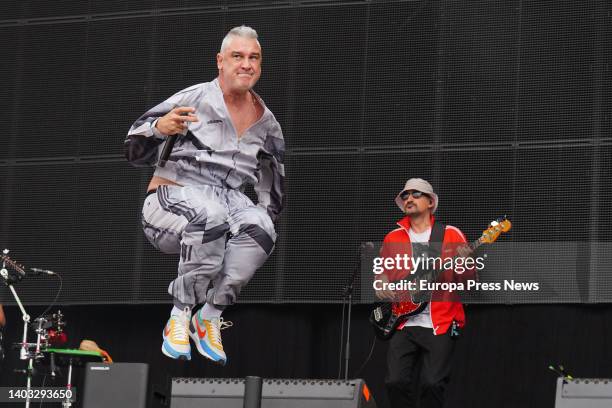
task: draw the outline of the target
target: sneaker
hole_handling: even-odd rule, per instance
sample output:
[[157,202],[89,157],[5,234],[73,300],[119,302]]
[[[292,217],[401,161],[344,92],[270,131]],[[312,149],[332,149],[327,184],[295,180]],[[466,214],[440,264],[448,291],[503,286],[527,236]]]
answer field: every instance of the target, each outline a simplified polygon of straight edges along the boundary
[[210,320],[202,319],[200,311],[193,316],[191,320],[189,333],[196,345],[197,349],[202,355],[216,363],[223,365],[227,363],[227,358],[223,348],[220,331],[233,325],[231,321],[224,321],[223,318],[213,318]]
[[162,353],[171,358],[182,360],[191,360],[191,354],[188,331],[189,313],[185,311],[179,315],[172,315],[169,319],[163,331],[163,336]]

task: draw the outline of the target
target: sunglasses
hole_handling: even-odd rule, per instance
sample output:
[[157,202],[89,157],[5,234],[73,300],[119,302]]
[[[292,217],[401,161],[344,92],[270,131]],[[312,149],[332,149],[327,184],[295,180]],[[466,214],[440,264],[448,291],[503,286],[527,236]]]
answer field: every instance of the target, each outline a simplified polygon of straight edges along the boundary
[[402,200],[406,200],[411,194],[414,199],[422,198],[420,197],[426,196],[426,194],[420,191],[416,190],[411,190],[413,191],[405,190],[407,191],[403,191],[400,195],[400,199]]

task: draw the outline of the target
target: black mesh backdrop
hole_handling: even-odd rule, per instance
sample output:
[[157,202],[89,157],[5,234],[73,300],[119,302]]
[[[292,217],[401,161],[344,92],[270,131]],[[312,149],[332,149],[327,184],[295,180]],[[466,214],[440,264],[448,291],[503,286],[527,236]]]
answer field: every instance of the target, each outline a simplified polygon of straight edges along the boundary
[[[151,170],[131,168],[122,157],[122,142],[128,127],[143,111],[182,88],[215,78],[215,55],[226,30],[244,23],[257,28],[263,47],[263,75],[256,88],[283,126],[288,149],[286,159],[288,206],[277,227],[279,235],[276,251],[243,292],[241,302],[331,302],[340,300],[340,292],[355,266],[360,242],[381,240],[402,216],[392,200],[407,178],[418,176],[431,180],[441,197],[438,216],[475,239],[491,219],[507,213],[515,227],[504,239],[509,243],[578,242],[581,249],[574,276],[548,282],[567,297],[592,302],[612,301],[611,261],[607,245],[612,241],[612,135],[611,19],[609,1],[578,3],[415,1],[298,2],[222,1],[201,3],[157,1],[5,1],[0,8],[3,63],[0,67],[0,122],[5,124],[0,162],[1,244],[23,263],[61,271],[64,281],[61,303],[167,302],[166,287],[175,274],[177,257],[160,254],[145,241],[139,226],[140,207]],[[47,304],[54,297],[57,280],[37,277],[19,285],[26,302]],[[507,273],[523,280],[542,272],[513,263]],[[10,303],[9,292],[3,291],[0,301]],[[527,295],[518,302],[538,302]]]
[[367,21],[368,8],[362,5],[351,6],[311,7],[300,9],[297,25],[298,34],[294,42],[290,45],[295,53],[294,67],[295,73],[294,107],[293,122],[286,126],[287,144],[294,149],[304,149],[353,148],[359,145],[360,114],[363,101],[362,95]]
[[[516,150],[517,160],[516,176],[514,182],[514,209],[512,213],[514,228],[512,234],[515,239],[526,242],[551,241],[588,241],[590,229],[590,210],[591,200],[598,200],[592,189],[591,183],[582,184],[584,180],[592,180],[593,176],[592,162],[594,150],[589,146],[522,149]],[[578,187],[581,191],[581,199],[572,198]]]
[[22,48],[23,58],[20,87],[17,91],[17,97],[20,102],[15,118],[17,125],[15,158],[53,157],[74,156],[78,151],[78,141],[82,131],[83,114],[88,106],[81,101],[81,91],[85,70],[85,61],[87,53],[87,41],[88,25],[84,23],[66,24],[28,25],[24,27],[24,36]]
[[[330,154],[321,156],[305,154],[292,157],[288,180],[288,195],[287,226],[284,259],[283,296],[289,299],[322,300],[339,299],[341,288],[351,274],[358,258],[359,240],[357,233],[359,228],[359,185],[358,181],[360,161],[358,154]],[[309,171],[299,171],[300,167]]]
[[511,142],[514,138],[514,126],[517,76],[520,62],[516,59],[519,35],[518,1],[493,2],[487,1],[449,2],[443,11],[442,43],[438,46],[440,75],[438,79],[442,84],[439,91],[442,95],[440,105],[440,141],[445,144]]
[[519,108],[520,112],[519,140],[566,139],[592,137],[593,65],[596,56],[595,39],[601,34],[602,26],[597,23],[596,15],[603,12],[598,2],[583,4],[576,3],[563,5],[559,3],[547,7],[533,2],[523,2],[522,7],[520,64],[521,63]]
[[608,299],[612,298],[612,283],[610,280],[610,271],[612,263],[612,252],[609,247],[612,243],[612,206],[612,183],[609,181],[612,174],[612,142],[598,148],[600,152],[597,162],[599,165],[600,169],[597,175],[595,196],[599,196],[598,206],[596,212],[590,215],[597,223],[594,231],[599,243],[593,251],[595,259],[591,268],[595,283],[594,285],[595,299]]
[[382,4],[372,5],[369,9],[367,41],[366,69],[364,73],[363,110],[355,113],[355,118],[361,121],[363,145],[369,147],[383,147],[391,145],[415,145],[431,143],[436,95],[436,65],[439,36],[438,25],[440,21],[438,2],[403,2],[392,5]]
[[147,101],[143,96],[149,93],[150,80],[149,76],[151,60],[152,17],[127,19],[115,21],[96,21],[88,25],[83,78],[80,89],[79,101],[80,107],[75,118],[75,124],[82,120],[79,133],[78,154],[85,155],[122,154],[122,145],[116,141],[119,136],[126,132],[134,118],[139,116],[148,108]]
[[148,70],[151,80],[151,106],[157,104],[176,92],[194,84],[208,81],[216,75],[216,65],[214,57],[220,47],[219,32],[224,32],[223,23],[224,13],[207,12],[178,15],[162,15],[148,22],[154,26],[153,39],[153,46],[150,52],[151,60]]
[[7,63],[0,64],[0,87],[3,91],[3,96],[0,100],[0,122],[5,125],[4,132],[4,137],[5,145],[0,154],[0,159],[5,160],[11,158],[13,153],[13,147],[11,143],[16,130],[17,122],[15,117],[18,101],[17,97],[20,78],[21,59],[20,52],[20,45],[23,32],[23,27],[14,27],[10,28],[0,28],[0,36],[4,39],[0,44],[0,49],[6,59]]
[[594,195],[599,198],[598,202],[599,204],[597,213],[593,215],[598,219],[598,240],[603,241],[612,242],[612,234],[609,232],[612,231],[612,210],[611,206],[612,200],[612,184],[610,181],[610,175],[612,175],[612,141],[599,148],[599,157],[600,169],[598,173],[598,182],[597,190]]
[[[444,154],[441,161],[437,185],[440,197],[439,209],[437,213],[439,218],[461,229],[466,235],[469,240],[475,240],[491,221],[503,216],[508,215],[516,223],[516,214],[514,210],[512,185],[511,181],[514,175],[514,158],[513,151],[508,148],[498,148],[491,150],[466,150],[450,151]],[[509,236],[505,236],[503,240],[508,240]]]
[[156,5],[156,0],[132,0],[128,1],[118,0],[104,0],[106,1],[89,0],[88,9],[88,13],[117,13],[129,11],[130,12],[136,12],[142,10],[149,10]]
[[43,0],[27,0],[22,2],[12,2],[15,9],[21,11],[18,17],[32,19],[49,18],[53,17],[60,18],[64,16],[71,16],[87,14],[89,1],[60,0],[52,2],[50,2]]
[[2,206],[2,221],[0,227],[0,232],[2,240],[5,241],[8,234],[9,226],[9,221],[10,217],[9,214],[11,206],[10,187],[8,183],[11,176],[12,169],[6,166],[2,166],[0,169],[0,191],[1,197],[0,202]]
[[[64,282],[61,300],[67,302],[114,302],[137,298],[141,276],[135,266],[141,255],[134,250],[141,235],[138,229],[141,193],[145,186],[140,180],[139,171],[131,168],[125,162],[98,162],[92,163],[20,165],[14,169],[9,205],[10,215],[5,215],[5,221],[8,227],[2,238],[3,245],[11,249],[10,256],[28,266],[50,269],[61,274]],[[48,277],[38,277],[23,281],[19,286],[20,295],[29,302],[49,303],[54,297],[57,282]],[[2,294],[5,300],[11,294],[7,292]]]

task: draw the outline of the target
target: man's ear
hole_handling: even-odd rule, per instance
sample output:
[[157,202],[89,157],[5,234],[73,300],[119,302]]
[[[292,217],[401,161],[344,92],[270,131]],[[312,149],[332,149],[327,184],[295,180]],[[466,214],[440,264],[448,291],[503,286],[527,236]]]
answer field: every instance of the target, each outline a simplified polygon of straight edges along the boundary
[[223,55],[221,53],[217,53],[216,58],[217,66],[218,70],[221,70],[222,68]]

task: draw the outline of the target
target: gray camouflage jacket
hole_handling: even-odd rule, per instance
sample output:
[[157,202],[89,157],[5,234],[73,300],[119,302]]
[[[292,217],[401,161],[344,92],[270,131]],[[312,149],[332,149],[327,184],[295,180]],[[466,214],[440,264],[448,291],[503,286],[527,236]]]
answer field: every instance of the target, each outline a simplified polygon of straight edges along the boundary
[[[168,179],[182,185],[196,185],[207,184],[232,189],[241,189],[245,183],[253,184],[258,197],[258,204],[266,209],[274,222],[282,210],[284,199],[284,154],[285,148],[281,127],[272,113],[265,105],[259,96],[255,96],[264,108],[263,116],[238,139],[223,97],[217,78],[211,82],[198,84],[182,90],[143,114],[131,127],[124,144],[127,159],[133,166],[156,166],[154,175]],[[177,139],[165,167],[156,167],[166,138],[155,128],[156,120],[178,106],[190,106],[196,109],[195,114],[199,121],[194,123],[189,123],[188,130]]]

